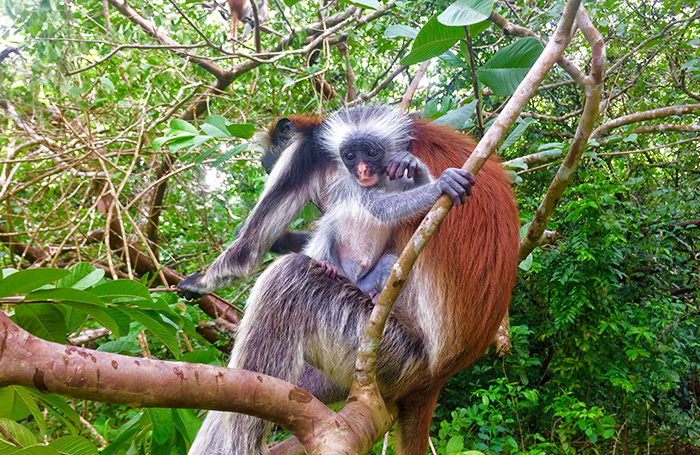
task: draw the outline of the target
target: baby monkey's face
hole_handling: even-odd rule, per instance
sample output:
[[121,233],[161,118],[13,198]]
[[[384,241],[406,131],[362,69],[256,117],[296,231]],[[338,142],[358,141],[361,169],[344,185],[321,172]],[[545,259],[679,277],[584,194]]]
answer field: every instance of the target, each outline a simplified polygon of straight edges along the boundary
[[374,185],[378,182],[380,176],[386,173],[386,149],[379,140],[371,136],[351,138],[343,142],[340,148],[340,154],[343,162],[350,173],[355,177],[359,184],[366,187]]

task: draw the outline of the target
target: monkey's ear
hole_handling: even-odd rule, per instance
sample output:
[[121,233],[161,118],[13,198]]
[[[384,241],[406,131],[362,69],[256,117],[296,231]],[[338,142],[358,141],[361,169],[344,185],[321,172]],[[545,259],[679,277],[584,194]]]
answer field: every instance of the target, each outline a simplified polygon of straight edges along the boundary
[[281,134],[284,134],[292,131],[295,130],[296,126],[294,124],[290,119],[285,117],[281,119],[276,123],[275,127],[275,131]]

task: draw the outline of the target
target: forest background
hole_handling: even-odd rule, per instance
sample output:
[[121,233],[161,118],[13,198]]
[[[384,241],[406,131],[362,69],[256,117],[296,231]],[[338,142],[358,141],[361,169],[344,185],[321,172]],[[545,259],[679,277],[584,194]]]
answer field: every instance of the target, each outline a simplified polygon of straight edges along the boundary
[[[358,102],[385,102],[481,138],[555,30],[564,2],[440,1],[325,1],[271,0],[267,19],[263,6],[253,30],[232,47],[229,15],[224,1],[118,1],[0,0],[0,267],[0,309],[26,331],[50,341],[135,356],[225,365],[229,342],[255,277],[192,307],[171,293],[151,291],[202,269],[222,251],[259,196],[266,178],[252,136],[282,115],[324,112]],[[608,0],[582,3],[604,40],[606,67],[598,121],[576,170],[534,251],[523,258],[510,313],[509,338],[480,361],[450,380],[441,396],[431,434],[435,453],[575,454],[700,453],[700,135],[700,2]],[[184,454],[199,427],[201,412],[177,409],[137,408],[66,398],[19,386],[0,388],[0,454]],[[581,32],[565,53],[569,67],[558,65],[548,75],[497,151],[512,177],[524,235],[565,156],[583,113],[584,93],[575,75],[596,67]],[[319,213],[309,206],[291,227],[306,228]],[[372,449],[392,454],[392,437]]]

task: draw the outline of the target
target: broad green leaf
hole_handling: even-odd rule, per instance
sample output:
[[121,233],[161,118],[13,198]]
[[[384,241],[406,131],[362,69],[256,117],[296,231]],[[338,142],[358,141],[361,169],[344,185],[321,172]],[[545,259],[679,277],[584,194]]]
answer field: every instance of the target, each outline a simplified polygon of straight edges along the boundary
[[198,132],[196,128],[188,122],[184,120],[180,119],[172,119],[169,124],[170,129],[174,131],[182,131],[196,135]]
[[525,271],[531,270],[533,258],[531,253],[524,260],[519,263],[519,268]]
[[14,445],[10,443],[3,440],[1,436],[0,437],[0,455],[15,455],[20,449]]
[[517,124],[506,138],[499,147],[499,150],[504,150],[513,145],[517,140],[521,138],[531,124],[536,123],[536,119],[528,118],[522,119],[518,118]]
[[64,315],[55,305],[44,303],[38,303],[36,304],[21,304],[16,306],[15,313],[12,318],[17,324],[27,331],[36,336],[47,340],[59,343],[65,343],[67,332]]
[[149,408],[147,411],[153,425],[153,438],[156,443],[160,445],[164,444],[170,437],[174,428],[173,424],[172,411],[171,409],[156,408]]
[[50,447],[42,445],[37,445],[33,446],[27,447],[15,453],[18,455],[61,455],[61,453],[54,449]]
[[64,397],[54,394],[47,394],[31,388],[24,388],[28,393],[32,395],[55,415],[61,419],[72,432],[76,432],[75,425],[81,425],[80,416],[77,411],[70,406]]
[[519,237],[521,241],[524,239],[527,233],[532,222],[533,221],[531,221],[522,225],[519,230]]
[[541,53],[543,49],[542,45],[536,38],[528,37],[519,40],[500,50],[493,56],[481,67],[477,69],[477,76],[479,81],[492,89],[495,94],[499,96],[508,96],[514,93],[516,88],[526,75]]
[[114,455],[124,444],[129,442],[134,436],[138,432],[146,425],[143,423],[145,413],[144,410],[127,422],[126,424],[121,426],[119,435],[113,439],[112,443],[101,452],[101,455]]
[[15,439],[24,447],[28,447],[37,444],[37,440],[30,430],[18,423],[8,419],[4,418],[0,418],[0,423],[6,430],[10,432]]
[[381,5],[378,0],[342,0],[343,2],[351,4],[362,8],[366,8],[376,10],[380,9]]
[[233,157],[237,155],[242,151],[247,148],[248,144],[244,143],[245,144],[240,144],[228,151],[215,160],[212,164],[213,167],[219,167],[228,160]]
[[25,402],[17,392],[18,386],[7,386],[9,387],[0,388],[0,418],[7,418],[13,420],[22,420],[32,413]]
[[221,147],[221,143],[218,143],[213,146],[205,150],[198,155],[197,156],[194,160],[194,161],[197,165],[201,164],[208,158],[216,151]]
[[79,436],[65,436],[49,442],[48,446],[56,450],[63,455],[98,455],[98,449],[90,441],[83,437]]
[[31,393],[29,393],[27,388],[20,386],[13,386],[17,396],[17,398],[23,405],[27,407],[32,415],[41,433],[46,433],[47,429],[46,420],[35,399]]
[[173,422],[178,431],[190,442],[193,441],[201,425],[201,420],[197,418],[195,412],[189,409],[174,409],[173,418]]
[[251,138],[255,133],[255,126],[251,124],[227,124],[227,129],[233,136],[246,139]]
[[101,307],[105,307],[104,302],[97,296],[89,292],[70,288],[57,288],[53,289],[37,290],[28,294],[25,298],[26,301],[37,300],[46,300],[65,303],[77,302],[96,305]]
[[226,127],[231,124],[226,118],[220,115],[209,115],[206,119],[203,125],[209,125],[214,127],[222,133],[227,135],[223,137],[231,137]]
[[98,351],[119,354],[126,354],[130,355],[137,354],[142,350],[138,344],[134,341],[126,339],[118,339],[120,340],[110,341],[105,343],[101,345],[97,348]]
[[493,8],[493,0],[458,0],[453,3],[442,13],[438,17],[439,22],[448,26],[467,26],[484,21],[489,17]]
[[69,275],[70,271],[63,269],[37,268],[33,269],[21,270],[8,276],[0,282],[0,297],[24,294]]
[[211,352],[207,350],[194,350],[196,351],[189,352],[183,355],[180,360],[184,362],[195,363],[210,364],[215,365],[219,365],[219,362],[216,356]]
[[104,277],[105,273],[104,269],[99,269],[86,262],[81,262],[70,267],[69,269],[70,275],[59,280],[56,285],[58,287],[68,287],[81,290],[84,290],[96,284]]
[[204,123],[199,126],[203,132],[212,137],[219,138],[228,138],[232,135],[226,130],[223,131],[213,125],[206,123]]
[[452,454],[460,452],[465,447],[463,442],[464,438],[460,435],[461,436],[455,436],[451,437],[447,443],[445,450],[445,454]]
[[[113,308],[102,308],[93,304],[86,304],[79,302],[72,302],[71,305],[72,311],[80,311],[92,317],[104,327],[110,330],[117,337],[127,334],[129,330],[129,320],[124,314]],[[122,319],[125,319],[125,323],[121,323],[122,321],[115,320],[111,315],[115,312],[120,315]]]
[[461,68],[468,68],[468,66],[454,53],[450,50],[447,51],[438,57],[439,58],[454,67]]
[[460,129],[468,119],[470,119],[474,112],[477,101],[473,99],[473,101],[457,109],[453,110],[433,121],[432,123],[436,125],[444,125],[454,129]]
[[148,312],[133,308],[124,307],[120,308],[134,320],[143,326],[161,340],[166,347],[173,353],[175,357],[179,359],[181,353],[179,345],[175,336],[176,328],[162,320],[159,316],[151,316]]
[[465,36],[463,29],[460,27],[449,27],[439,23],[436,14],[431,17],[428,21],[421,29],[415,39],[410,54],[401,60],[401,65],[409,65],[421,62],[440,55],[452,47],[457,41]]
[[412,39],[416,38],[419,32],[418,30],[412,27],[405,25],[398,24],[387,27],[383,35],[387,38],[391,38],[404,37]]
[[106,302],[112,302],[127,298],[133,298],[149,300],[151,299],[149,291],[144,285],[137,281],[126,279],[117,279],[95,286],[92,290],[92,292]]

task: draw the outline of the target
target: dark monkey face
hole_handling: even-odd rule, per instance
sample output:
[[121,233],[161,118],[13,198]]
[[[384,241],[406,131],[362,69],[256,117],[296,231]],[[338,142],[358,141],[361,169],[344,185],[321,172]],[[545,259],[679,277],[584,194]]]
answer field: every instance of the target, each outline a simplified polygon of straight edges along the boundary
[[385,174],[387,165],[386,160],[386,150],[381,141],[375,137],[368,135],[357,136],[346,139],[340,146],[340,155],[344,164],[348,170],[357,180],[359,184],[366,187],[374,185],[378,182],[379,176]]

